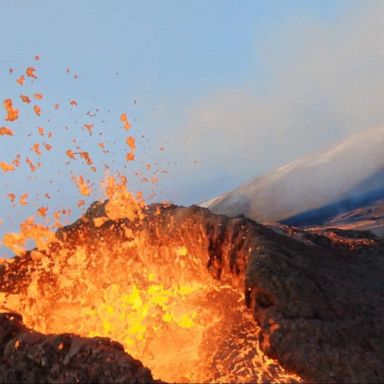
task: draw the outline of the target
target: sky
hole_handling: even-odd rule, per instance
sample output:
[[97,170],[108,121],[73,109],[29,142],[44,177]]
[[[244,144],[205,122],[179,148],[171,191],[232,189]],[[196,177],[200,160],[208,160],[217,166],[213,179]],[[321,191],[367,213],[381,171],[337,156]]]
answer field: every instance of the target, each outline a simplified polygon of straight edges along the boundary
[[[19,222],[35,212],[38,207],[46,204],[52,210],[62,207],[73,209],[69,221],[80,215],[77,202],[81,197],[71,179],[73,174],[83,174],[92,181],[104,176],[104,162],[127,175],[130,188],[150,194],[155,188],[157,200],[168,200],[185,205],[200,202],[234,188],[281,165],[333,144],[356,132],[382,124],[384,117],[384,45],[381,40],[384,35],[384,5],[383,1],[325,0],[318,1],[194,0],[107,0],[43,0],[0,0],[0,91],[2,99],[11,98],[17,101],[21,116],[18,122],[0,121],[16,131],[13,137],[0,136],[0,161],[10,162],[17,153],[43,163],[33,174],[27,166],[1,175],[0,206],[0,234],[17,229]],[[127,165],[124,158],[125,138],[118,116],[127,112],[137,144],[136,163]],[[79,161],[69,163],[64,151],[77,145],[91,153],[98,171],[93,173]],[[148,162],[165,171],[156,185],[142,183],[133,173]],[[38,126],[54,133],[50,143],[55,149],[37,158],[30,148],[40,138],[36,132]],[[20,93],[43,92],[40,118],[18,100]],[[38,79],[21,87],[14,80],[30,65],[35,66]],[[11,203],[7,195],[12,192],[18,197],[29,192],[28,206]],[[109,155],[97,149],[99,141],[108,141]],[[95,131],[91,137],[83,128],[83,124],[93,122]],[[97,116],[90,118],[85,112],[97,110]],[[50,192],[51,200],[43,201],[43,194]],[[61,104],[58,111],[51,107],[56,102]],[[76,100],[77,106],[70,106],[70,100]]]

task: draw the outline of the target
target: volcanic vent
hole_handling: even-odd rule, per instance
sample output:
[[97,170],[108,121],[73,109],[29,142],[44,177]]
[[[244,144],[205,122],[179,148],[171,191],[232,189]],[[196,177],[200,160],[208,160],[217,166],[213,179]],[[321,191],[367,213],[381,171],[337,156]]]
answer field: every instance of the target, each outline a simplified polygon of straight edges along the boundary
[[3,310],[21,313],[27,327],[45,333],[71,332],[85,337],[104,336],[121,343],[127,352],[150,368],[155,378],[173,382],[256,381],[300,382],[299,377],[286,372],[277,362],[266,357],[258,347],[259,329],[244,303],[255,299],[261,308],[269,308],[271,298],[261,293],[254,294],[247,280],[247,267],[250,257],[258,246],[256,233],[266,231],[263,227],[242,219],[229,219],[223,216],[212,215],[208,210],[195,207],[187,208],[159,205],[150,206],[142,216],[129,219],[126,214],[111,218],[109,203],[95,203],[79,221],[60,230],[45,249],[39,248],[4,263],[2,272],[1,293]]

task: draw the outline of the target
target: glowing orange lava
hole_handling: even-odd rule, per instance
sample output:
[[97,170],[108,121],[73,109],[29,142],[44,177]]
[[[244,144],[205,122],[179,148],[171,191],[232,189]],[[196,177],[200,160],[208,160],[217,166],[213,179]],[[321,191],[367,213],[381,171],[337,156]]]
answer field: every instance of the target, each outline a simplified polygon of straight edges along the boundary
[[[299,377],[284,371],[277,362],[268,358],[260,351],[258,343],[258,328],[244,304],[242,276],[218,280],[212,277],[206,266],[207,251],[204,238],[196,233],[196,246],[189,250],[180,238],[155,241],[151,231],[156,231],[157,227],[142,227],[140,222],[145,219],[146,207],[124,188],[124,181],[118,182],[110,177],[106,187],[110,199],[99,216],[85,216],[82,224],[62,231],[57,240],[52,232],[30,220],[24,223],[21,234],[8,235],[6,242],[16,253],[20,253],[27,238],[33,237],[38,244],[38,249],[32,251],[29,256],[30,271],[27,279],[20,274],[19,279],[25,287],[0,294],[3,310],[12,310],[23,314],[24,321],[29,327],[45,333],[70,332],[90,337],[97,336],[108,337],[123,344],[126,351],[152,369],[154,377],[171,382],[300,382]],[[13,266],[13,260],[3,262]]]

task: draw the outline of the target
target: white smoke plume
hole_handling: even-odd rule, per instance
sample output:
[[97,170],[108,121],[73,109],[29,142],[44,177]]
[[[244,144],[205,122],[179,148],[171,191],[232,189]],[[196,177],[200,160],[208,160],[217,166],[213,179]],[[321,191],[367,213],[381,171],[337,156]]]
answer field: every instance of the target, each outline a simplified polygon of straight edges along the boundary
[[273,33],[267,36],[255,36],[255,57],[265,70],[260,72],[244,74],[244,84],[209,95],[190,104],[184,117],[186,123],[174,130],[170,144],[171,155],[179,158],[176,174],[177,184],[184,184],[183,190],[178,192],[176,198],[183,195],[182,202],[188,203],[201,201],[231,189],[248,180],[284,164],[333,144],[355,133],[384,123],[384,45],[382,39],[384,35],[384,2],[369,1],[352,4],[348,13],[341,13],[325,22],[313,19],[292,21],[277,28],[273,25]]

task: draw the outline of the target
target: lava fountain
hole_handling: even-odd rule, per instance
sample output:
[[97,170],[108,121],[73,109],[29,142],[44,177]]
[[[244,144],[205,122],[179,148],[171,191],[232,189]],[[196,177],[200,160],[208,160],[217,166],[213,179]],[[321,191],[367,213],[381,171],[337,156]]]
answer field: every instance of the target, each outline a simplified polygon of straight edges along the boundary
[[[125,165],[118,170],[100,160],[101,154],[109,155],[108,140],[98,143],[94,149],[89,147],[99,135],[96,116],[100,109],[81,115],[78,111],[74,123],[81,117],[81,130],[76,131],[76,137],[66,143],[60,130],[60,140],[52,141],[55,133],[41,126],[42,115],[50,108],[53,115],[62,107],[56,100],[49,101],[41,92],[34,67],[29,67],[16,80],[17,86],[23,86],[23,94],[4,100],[6,126],[0,128],[1,140],[10,140],[23,132],[17,126],[19,118],[25,114],[32,115],[37,127],[21,143],[30,148],[9,155],[9,159],[1,159],[0,168],[6,178],[26,165],[40,186],[50,184],[38,177],[46,157],[53,161],[64,158],[65,163],[60,172],[69,167],[69,178],[75,185],[81,197],[77,207],[85,205],[85,199],[93,198],[96,171],[102,167],[110,174],[120,174],[118,178],[108,177],[104,185],[107,200],[100,199],[74,224],[63,227],[59,219],[67,210],[53,211],[53,222],[40,223],[47,219],[48,205],[39,205],[35,215],[22,222],[20,233],[7,233],[1,242],[16,254],[14,258],[2,260],[0,266],[0,311],[20,313],[29,328],[44,333],[73,333],[84,337],[103,336],[121,343],[127,353],[140,360],[152,370],[154,377],[171,382],[264,382],[268,381],[299,382],[300,378],[284,370],[277,362],[266,357],[259,348],[259,329],[246,305],[251,300],[252,290],[247,288],[247,269],[252,256],[258,246],[254,233],[256,224],[214,215],[207,210],[196,208],[178,208],[164,204],[146,205],[142,193],[133,194],[126,189],[127,179],[119,172],[136,159],[136,142],[133,136],[124,136],[125,149],[115,151],[123,154]],[[156,184],[157,174],[165,171],[146,163],[144,171],[136,172],[141,181]],[[31,193],[27,191],[19,196],[13,191],[7,191],[9,202],[23,207],[28,206]],[[125,112],[119,116],[123,135],[132,128]],[[79,106],[76,99],[65,99],[68,115]],[[27,242],[32,238],[37,248],[25,252]],[[45,193],[44,198],[51,199],[50,194]],[[54,158],[53,152],[60,154]]]

